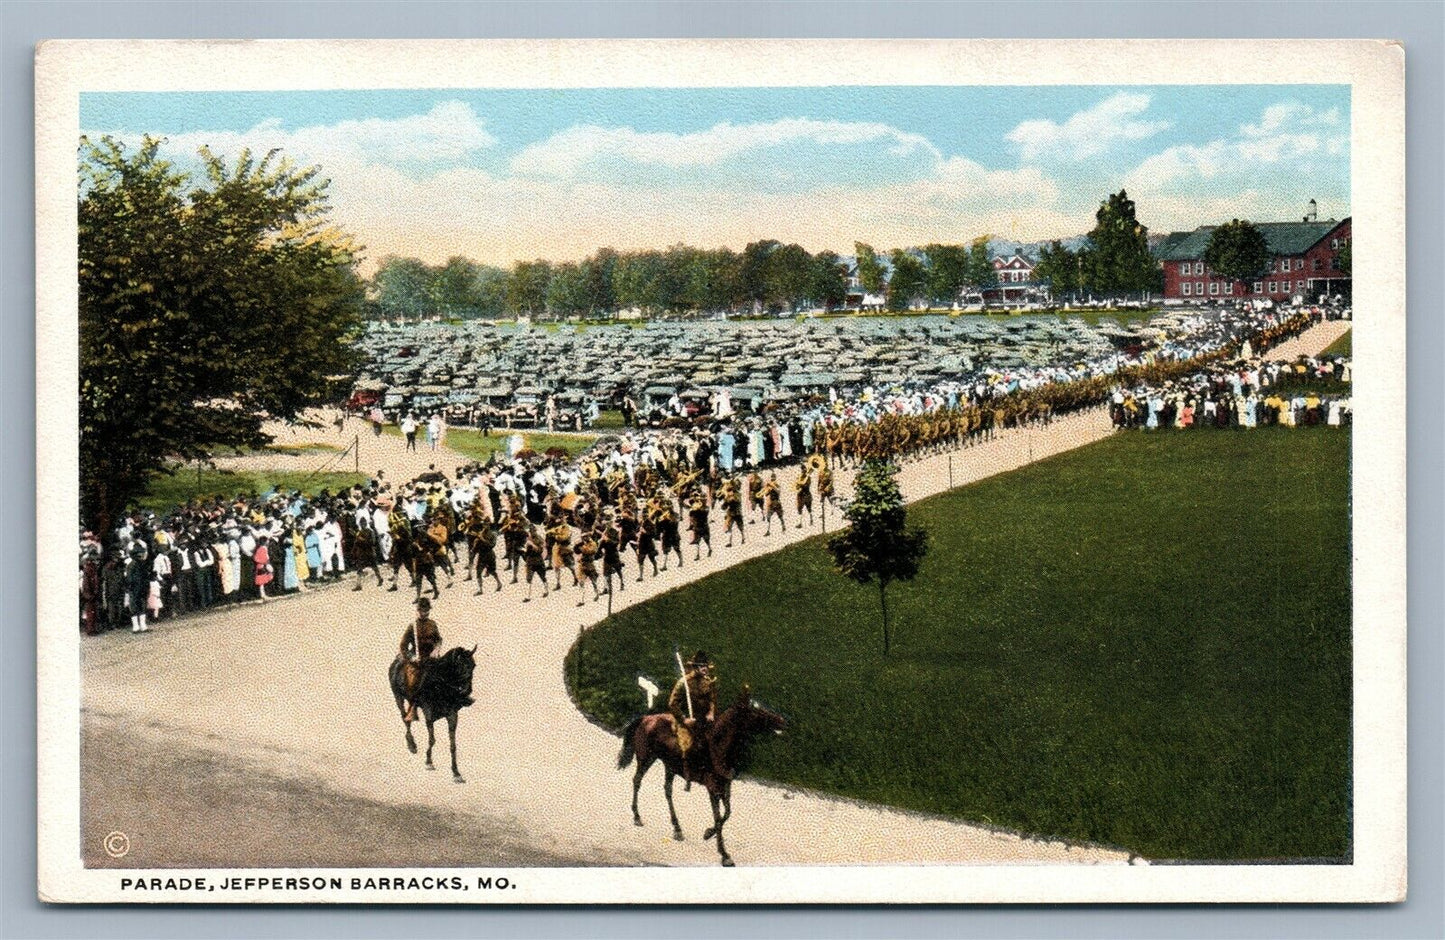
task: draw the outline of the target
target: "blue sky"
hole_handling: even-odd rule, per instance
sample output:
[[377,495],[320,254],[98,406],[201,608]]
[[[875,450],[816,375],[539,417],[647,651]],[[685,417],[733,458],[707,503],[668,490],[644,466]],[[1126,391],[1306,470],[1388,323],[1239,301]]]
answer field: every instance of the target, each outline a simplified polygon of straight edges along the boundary
[[1150,229],[1186,228],[1235,216],[1266,220],[1295,218],[1314,197],[1325,215],[1349,215],[1349,89],[1341,86],[671,88],[667,89],[417,90],[85,94],[80,123],[87,134],[165,135],[169,154],[183,160],[203,143],[222,153],[279,147],[302,163],[319,163],[333,182],[334,215],[363,240],[373,261],[388,253],[414,254],[435,262],[457,253],[500,264],[528,257],[576,258],[599,246],[741,245],[768,236],[847,252],[858,239],[883,247],[968,239],[983,234],[1024,239],[1071,236],[1086,230],[1104,194],[1127,185]]

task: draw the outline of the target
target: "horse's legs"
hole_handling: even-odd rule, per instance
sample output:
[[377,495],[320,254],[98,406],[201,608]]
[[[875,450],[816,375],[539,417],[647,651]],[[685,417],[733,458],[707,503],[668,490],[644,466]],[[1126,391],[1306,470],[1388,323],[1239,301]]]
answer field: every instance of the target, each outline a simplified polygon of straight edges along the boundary
[[448,730],[452,772],[455,783],[464,783],[465,781],[458,768],[457,758],[456,732],[458,721],[458,713],[454,711],[446,716]]
[[638,755],[633,781],[633,791],[631,807],[635,825],[640,827],[644,825],[641,819],[638,807],[638,796],[642,780],[653,761],[652,756],[644,757]]
[[673,784],[676,774],[671,768],[667,768],[664,783],[664,791],[668,807],[670,820],[673,828],[673,837],[677,842],[685,839],[676,814],[673,799]]
[[435,741],[434,726],[435,719],[428,712],[425,717],[428,735],[428,745],[426,753],[425,764],[427,769],[431,770],[435,769],[432,755]]
[[714,836],[723,867],[731,867],[735,864],[726,851],[722,832],[722,828],[725,818],[720,812],[719,807],[721,799],[719,794],[710,790],[709,794],[711,806],[714,818],[714,826],[704,833],[704,839]]
[[411,730],[411,722],[407,720],[407,709],[403,695],[394,693],[396,704],[403,720],[405,732],[405,740],[408,748],[411,753],[415,754],[417,750],[416,743]]

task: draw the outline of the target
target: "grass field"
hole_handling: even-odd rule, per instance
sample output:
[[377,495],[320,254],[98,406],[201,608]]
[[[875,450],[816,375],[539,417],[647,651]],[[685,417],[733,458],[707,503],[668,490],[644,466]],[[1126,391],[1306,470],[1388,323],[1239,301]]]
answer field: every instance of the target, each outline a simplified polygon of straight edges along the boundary
[[1323,351],[1323,355],[1333,355],[1352,356],[1352,329],[1346,332]]
[[208,499],[215,496],[231,498],[239,494],[263,495],[274,490],[289,491],[300,490],[310,495],[325,489],[334,492],[368,480],[364,474],[329,471],[318,472],[281,470],[269,471],[236,471],[204,469],[198,474],[194,467],[183,467],[173,475],[158,474],[154,477],[146,495],[138,501],[139,507],[161,513],[183,504],[194,498]]
[[[496,452],[505,455],[511,432],[504,429],[496,429],[489,435],[484,435],[481,431],[462,428],[448,428],[445,433],[445,446],[480,462],[484,462]],[[526,442],[526,446],[540,453],[559,446],[570,455],[576,455],[587,449],[596,439],[596,435],[584,434],[552,434],[542,431],[518,430]],[[424,451],[427,447],[424,429],[418,431],[417,449]],[[398,427],[386,425],[385,432],[398,437],[402,436]]]
[[756,749],[749,773],[803,787],[1047,835],[1119,845],[1155,859],[1342,859],[1350,852],[1351,647],[1347,433],[1324,429],[1122,435],[913,505],[909,520],[929,528],[932,547],[917,581],[890,589],[895,647],[882,659],[876,588],[855,586],[833,572],[820,538],[744,564],[624,611],[595,628],[570,655],[566,675],[583,710],[615,729],[641,708],[639,672],[667,688],[675,677],[673,649],[705,648],[720,665],[723,700],[749,681],[756,697],[789,717],[789,733]]

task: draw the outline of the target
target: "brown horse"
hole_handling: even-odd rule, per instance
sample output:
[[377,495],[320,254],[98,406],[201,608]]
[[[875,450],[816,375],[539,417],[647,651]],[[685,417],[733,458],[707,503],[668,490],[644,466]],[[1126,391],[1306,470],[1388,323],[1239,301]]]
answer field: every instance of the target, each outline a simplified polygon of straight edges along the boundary
[[[715,836],[722,865],[730,867],[734,864],[725,847],[722,828],[731,814],[731,784],[751,738],[766,731],[781,734],[786,723],[783,718],[751,701],[749,688],[745,685],[737,701],[717,718],[692,744],[688,762],[684,765],[672,716],[666,713],[647,714],[633,719],[622,733],[623,743],[618,759],[618,769],[626,768],[636,758],[637,766],[633,779],[632,811],[635,825],[643,826],[638,810],[638,794],[642,779],[654,761],[661,760],[665,769],[664,790],[675,840],[684,838],[674,807],[672,791],[674,777],[681,775],[687,782],[700,782],[708,792],[715,824],[703,832],[704,841]],[[720,766],[714,766],[711,758],[714,753]]]
[[[457,646],[440,657],[426,662],[413,702],[424,718],[429,736],[425,760],[427,769],[434,770],[432,755],[435,742],[434,723],[439,719],[445,719],[448,729],[452,772],[456,783],[465,783],[457,765],[456,734],[459,710],[473,704],[472,687],[476,645],[469,649]],[[402,656],[398,655],[393,661],[388,672],[389,682],[405,727],[405,741],[410,751],[416,754],[417,748],[407,715]]]

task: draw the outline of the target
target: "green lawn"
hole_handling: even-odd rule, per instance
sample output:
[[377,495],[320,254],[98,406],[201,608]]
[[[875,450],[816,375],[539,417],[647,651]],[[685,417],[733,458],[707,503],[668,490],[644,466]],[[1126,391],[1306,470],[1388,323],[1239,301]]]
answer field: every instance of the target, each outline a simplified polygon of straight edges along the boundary
[[[448,428],[445,433],[445,446],[480,462],[484,462],[495,453],[505,454],[511,432],[504,429],[494,429],[490,435],[484,435],[481,431],[461,428]],[[596,439],[596,435],[586,434],[550,434],[544,431],[534,431],[522,429],[516,432],[522,435],[527,446],[541,454],[554,447],[560,447],[570,455],[576,455],[587,449]],[[424,451],[427,447],[424,429],[419,429],[417,448]],[[389,425],[385,427],[386,433],[400,437],[402,432],[395,426]]]
[[1322,355],[1340,355],[1348,357],[1352,355],[1352,329],[1343,334],[1342,336],[1331,344],[1323,351]]
[[326,488],[332,492],[368,481],[367,475],[348,472],[325,471],[314,474],[308,471],[279,470],[273,471],[237,471],[204,469],[198,474],[194,466],[178,468],[174,475],[156,474],[145,496],[138,501],[140,508],[162,513],[196,498],[208,499],[215,496],[231,498],[238,494],[261,495],[275,490],[290,491],[301,490],[309,495]]
[[705,648],[720,665],[724,700],[749,681],[756,697],[788,716],[789,733],[757,747],[749,773],[810,788],[1057,837],[1116,844],[1155,859],[1343,859],[1350,851],[1351,648],[1347,431],[1322,428],[1218,433],[1125,434],[913,505],[909,519],[929,529],[932,547],[917,581],[890,590],[895,642],[889,660],[881,658],[877,589],[853,585],[832,572],[820,538],[733,568],[620,613],[594,629],[569,656],[566,674],[583,709],[614,729],[640,709],[639,672],[667,688],[675,676],[673,649]]

